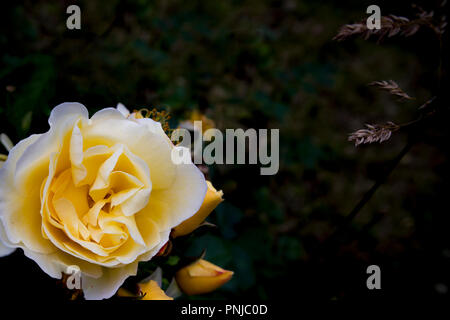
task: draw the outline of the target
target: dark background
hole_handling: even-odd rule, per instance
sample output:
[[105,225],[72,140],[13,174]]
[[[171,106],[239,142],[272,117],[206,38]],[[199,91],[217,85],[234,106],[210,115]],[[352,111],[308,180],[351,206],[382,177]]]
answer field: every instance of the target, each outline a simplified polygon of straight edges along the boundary
[[[398,123],[408,122],[418,115],[417,107],[438,93],[439,43],[432,32],[422,29],[411,38],[394,37],[380,43],[358,39],[339,43],[331,40],[341,25],[366,19],[366,7],[375,1],[161,1],[16,1],[14,5],[4,2],[0,6],[0,127],[15,143],[32,133],[46,132],[50,110],[59,103],[73,101],[82,102],[91,112],[123,102],[129,109],[156,108],[171,112],[174,127],[193,110],[199,110],[215,121],[217,128],[280,128],[280,171],[275,176],[259,176],[259,166],[218,165],[210,167],[210,177],[216,188],[224,190],[225,200],[208,219],[219,226],[213,230],[201,230],[188,240],[186,254],[197,255],[206,247],[206,259],[235,272],[233,279],[219,291],[201,298],[230,298],[281,299],[316,298],[324,301],[370,297],[428,297],[449,295],[450,277],[449,155],[446,119],[417,134],[420,138],[373,197],[350,222],[343,220],[406,143],[407,135],[399,131],[386,143],[355,148],[346,136],[367,123],[391,121]],[[2,297],[19,297],[32,291],[40,298],[60,299],[60,287],[19,250],[0,261]],[[415,100],[402,102],[367,85],[370,81],[394,79]],[[384,14],[415,17],[410,1],[376,1]],[[380,265],[382,291],[369,291],[366,287],[366,268],[372,264]],[[81,8],[81,30],[66,30],[66,7],[77,3]],[[437,7],[434,1],[417,1],[426,11]],[[327,240],[337,228],[340,232],[331,241]]]

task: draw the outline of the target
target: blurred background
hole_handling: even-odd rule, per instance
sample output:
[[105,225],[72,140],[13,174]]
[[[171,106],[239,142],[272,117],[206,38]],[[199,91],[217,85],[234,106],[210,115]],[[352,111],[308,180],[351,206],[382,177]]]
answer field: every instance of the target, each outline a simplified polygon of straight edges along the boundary
[[[129,0],[125,1],[29,1],[1,2],[0,10],[0,131],[7,133],[13,142],[48,129],[47,119],[52,108],[61,102],[74,101],[82,103],[93,113],[101,108],[114,107],[119,101],[130,109],[153,108],[170,112],[172,126],[185,119],[195,110],[213,120],[217,128],[280,128],[280,171],[274,176],[259,176],[259,165],[217,165],[209,167],[209,176],[215,187],[223,190],[225,200],[207,219],[219,228],[202,228],[186,241],[186,254],[196,256],[206,247],[206,259],[236,273],[231,281],[215,293],[199,298],[228,299],[284,299],[315,298],[323,300],[350,299],[365,296],[440,296],[449,294],[450,278],[449,151],[446,127],[429,131],[411,150],[371,199],[351,221],[344,219],[406,143],[407,136],[399,131],[386,143],[357,147],[347,140],[348,134],[368,123],[387,122],[403,123],[415,119],[419,106],[436,94],[439,44],[433,33],[422,29],[412,38],[394,37],[379,43],[358,38],[343,42],[332,41],[341,25],[367,19],[366,8],[374,1],[297,1],[293,0],[203,1],[166,1]],[[0,261],[3,295],[19,296],[31,288],[46,297],[58,298],[58,285],[18,250]],[[372,81],[394,79],[415,100],[402,102],[368,85]],[[377,1],[382,13],[413,17],[416,12],[409,1]],[[67,30],[66,7],[75,3],[81,7],[81,30]],[[368,291],[366,268],[373,264],[380,265],[382,290]],[[433,10],[440,2],[416,1],[426,10]],[[337,228],[341,231],[331,242],[327,240]]]

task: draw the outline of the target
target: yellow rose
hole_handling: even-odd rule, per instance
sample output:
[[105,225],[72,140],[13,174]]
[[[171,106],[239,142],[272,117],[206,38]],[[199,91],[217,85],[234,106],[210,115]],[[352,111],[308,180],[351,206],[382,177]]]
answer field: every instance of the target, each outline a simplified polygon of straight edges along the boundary
[[203,175],[194,164],[174,164],[171,160],[171,151],[176,148],[161,128],[161,124],[147,118],[138,119],[120,104],[117,109],[109,108],[101,110],[89,118],[87,109],[79,103],[64,103],[54,109],[49,117],[50,130],[43,134],[33,135],[17,144],[10,152],[0,172],[0,237],[7,248],[22,248],[26,256],[32,259],[51,277],[59,279],[69,266],[75,265],[80,269],[82,288],[86,299],[99,299],[111,297],[128,276],[136,274],[139,261],[146,261],[152,258],[168,240],[171,229],[190,217],[198,211],[205,197],[207,186]]
[[206,181],[208,187],[206,195],[202,205],[198,212],[190,218],[186,220],[176,227],[174,229],[172,233],[172,237],[176,238],[177,237],[189,234],[197,228],[208,216],[223,200],[223,191],[217,191],[213,186],[210,181]]
[[230,280],[233,274],[232,271],[225,270],[203,259],[199,259],[194,263],[183,268],[177,272],[175,277],[178,285],[183,292],[189,295],[205,294],[215,290]]

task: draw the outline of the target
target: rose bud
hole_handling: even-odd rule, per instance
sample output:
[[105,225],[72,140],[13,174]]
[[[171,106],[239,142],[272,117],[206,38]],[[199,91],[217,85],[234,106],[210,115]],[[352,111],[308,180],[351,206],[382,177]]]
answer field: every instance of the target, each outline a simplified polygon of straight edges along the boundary
[[213,291],[220,287],[230,280],[233,274],[232,271],[225,270],[203,259],[200,259],[195,262],[183,268],[177,272],[175,277],[178,285],[182,291],[188,295],[192,295],[205,294]]
[[173,300],[173,298],[166,295],[164,291],[160,288],[157,282],[153,280],[151,280],[145,283],[138,284],[140,292],[143,295],[141,300]]
[[188,219],[184,221],[173,229],[172,236],[174,238],[186,235],[190,233],[196,229],[208,216],[223,200],[223,191],[217,191],[213,186],[210,181],[206,181],[207,185],[207,192],[205,196],[203,203],[200,208],[193,216]]

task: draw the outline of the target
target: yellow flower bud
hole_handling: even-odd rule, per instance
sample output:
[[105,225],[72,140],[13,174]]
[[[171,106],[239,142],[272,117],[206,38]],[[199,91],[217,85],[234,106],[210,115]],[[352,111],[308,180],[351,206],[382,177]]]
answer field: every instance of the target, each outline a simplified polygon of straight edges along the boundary
[[173,300],[173,298],[166,295],[164,291],[159,287],[156,281],[152,280],[151,280],[146,283],[140,284],[138,285],[141,292],[144,296],[141,300]]
[[178,285],[183,292],[189,295],[205,294],[213,291],[220,287],[230,280],[233,274],[232,271],[225,270],[203,259],[199,259],[194,263],[183,268],[177,272],[175,277]]
[[205,115],[200,113],[198,110],[194,110],[191,114],[189,120],[190,121],[193,123],[196,121],[202,121],[202,131],[204,132],[208,130],[208,129],[215,128],[215,122],[211,119],[209,118]]
[[202,205],[198,211],[190,218],[182,222],[182,223],[175,227],[172,233],[173,238],[189,234],[197,228],[208,216],[223,200],[223,191],[217,191],[213,186],[210,181],[206,181],[208,189],[204,200]]

